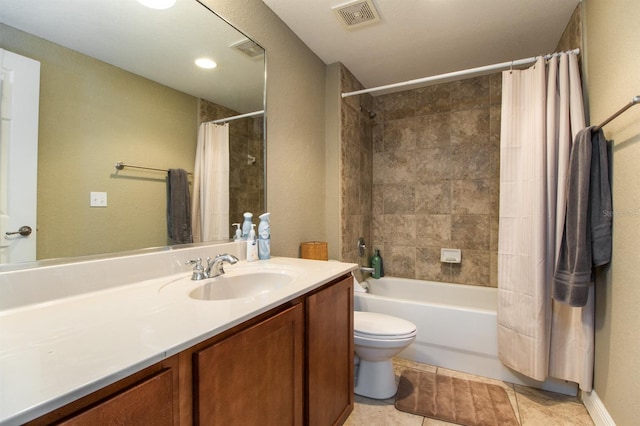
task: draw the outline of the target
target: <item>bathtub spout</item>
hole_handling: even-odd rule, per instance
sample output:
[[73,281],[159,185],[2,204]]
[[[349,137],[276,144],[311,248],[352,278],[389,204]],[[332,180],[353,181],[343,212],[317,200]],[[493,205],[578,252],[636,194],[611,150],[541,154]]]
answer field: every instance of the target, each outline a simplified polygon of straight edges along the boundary
[[369,267],[365,267],[361,266],[360,269],[361,272],[366,272],[372,274],[374,272],[374,268]]

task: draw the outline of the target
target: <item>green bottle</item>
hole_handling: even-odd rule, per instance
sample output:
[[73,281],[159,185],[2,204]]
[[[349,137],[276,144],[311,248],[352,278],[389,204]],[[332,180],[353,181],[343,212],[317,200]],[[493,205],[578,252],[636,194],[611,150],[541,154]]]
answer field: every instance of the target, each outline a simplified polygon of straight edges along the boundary
[[381,257],[380,254],[379,249],[376,249],[375,252],[374,256],[372,256],[370,263],[372,268],[374,269],[372,276],[375,280],[384,276],[383,262]]

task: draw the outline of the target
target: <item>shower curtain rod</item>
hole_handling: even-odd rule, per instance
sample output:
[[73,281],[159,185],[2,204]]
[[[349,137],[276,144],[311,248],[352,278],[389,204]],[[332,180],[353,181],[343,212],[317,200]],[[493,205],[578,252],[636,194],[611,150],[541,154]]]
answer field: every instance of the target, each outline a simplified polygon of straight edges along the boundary
[[639,103],[640,103],[640,95],[638,95],[633,98],[629,103],[612,115],[604,121],[599,125],[594,128],[594,131],[598,131],[604,126],[620,115],[628,109],[633,106]]
[[264,114],[264,110],[258,110],[260,111],[256,111],[238,115],[225,118],[221,119],[214,120],[206,122],[204,123],[223,124],[227,122],[235,120],[249,117],[258,116]]
[[[116,162],[114,166],[118,170],[123,170],[125,167],[132,168],[150,170],[154,171],[158,171],[167,173],[170,171],[167,169],[156,168],[150,167],[141,166],[126,164],[123,162]],[[190,175],[193,174],[190,172],[186,172]]]
[[[341,94],[342,98],[362,94],[374,92],[401,87],[417,84],[437,81],[445,79],[483,72],[510,68],[533,63],[540,57],[538,56],[517,60],[516,60],[463,70],[451,72],[433,76],[410,80],[403,82],[385,85],[367,89],[343,93]],[[579,54],[579,48],[565,52],[568,53]],[[558,54],[559,53],[546,54],[544,59],[548,59]]]

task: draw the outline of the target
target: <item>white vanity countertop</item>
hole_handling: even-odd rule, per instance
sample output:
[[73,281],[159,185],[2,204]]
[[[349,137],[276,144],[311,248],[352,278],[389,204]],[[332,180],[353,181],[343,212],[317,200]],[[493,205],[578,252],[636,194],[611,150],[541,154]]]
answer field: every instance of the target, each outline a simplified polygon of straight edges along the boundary
[[208,281],[192,281],[188,272],[22,307],[0,311],[0,424],[19,424],[37,417],[162,360],[356,269],[356,264],[305,260],[290,258],[273,258],[255,262],[241,261],[234,265],[224,265],[228,275],[254,268],[287,271],[297,277],[291,285],[251,298],[216,301],[202,301],[189,297],[189,292]]

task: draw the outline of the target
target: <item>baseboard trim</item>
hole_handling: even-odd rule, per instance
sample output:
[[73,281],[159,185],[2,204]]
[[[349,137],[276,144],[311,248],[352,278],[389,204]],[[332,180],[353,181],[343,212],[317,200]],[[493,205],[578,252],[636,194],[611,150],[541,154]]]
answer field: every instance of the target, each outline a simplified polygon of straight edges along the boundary
[[615,426],[616,424],[608,412],[606,408],[598,396],[595,390],[588,392],[581,392],[581,398],[585,406],[595,425],[596,426]]

